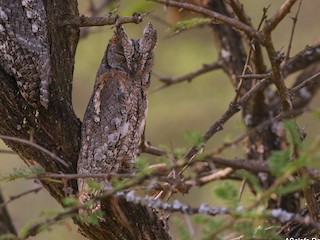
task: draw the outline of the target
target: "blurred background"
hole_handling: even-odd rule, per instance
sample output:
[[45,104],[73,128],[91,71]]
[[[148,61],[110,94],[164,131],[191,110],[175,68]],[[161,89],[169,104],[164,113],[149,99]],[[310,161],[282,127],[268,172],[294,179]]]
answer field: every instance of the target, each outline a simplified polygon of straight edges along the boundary
[[[186,82],[158,90],[162,85],[156,76],[175,76],[187,73],[200,67],[205,63],[210,63],[214,62],[218,54],[214,44],[214,38],[211,31],[208,27],[200,27],[184,31],[173,36],[169,26],[182,18],[192,16],[165,8],[161,5],[144,0],[126,1],[118,1],[119,8],[117,12],[120,16],[131,15],[135,12],[142,12],[151,11],[142,24],[125,24],[127,35],[133,38],[141,37],[143,29],[147,22],[151,21],[158,31],[158,42],[155,52],[155,59],[154,74],[152,78],[149,99],[149,112],[147,121],[146,138],[156,146],[164,146],[169,149],[180,148],[187,149],[191,144],[185,137],[186,131],[205,131],[227,108],[234,95],[234,91],[227,77],[220,70],[200,76],[191,82]],[[81,120],[92,92],[96,72],[101,60],[108,42],[114,31],[110,26],[94,29],[92,33],[80,40],[77,50],[73,90],[73,107],[78,116]],[[42,215],[53,209],[62,209],[45,190],[32,194],[10,203],[8,207],[16,227],[19,230],[27,223],[40,219]],[[320,1],[316,0],[303,1],[295,32],[291,55],[295,54],[306,46],[315,42],[320,37],[319,17]],[[42,233],[30,239],[39,240],[71,239],[78,240],[84,239],[70,220],[59,225],[53,226],[50,231]],[[224,131],[217,134],[211,139],[206,147],[207,150],[221,145],[224,140],[230,139],[243,132],[244,126],[238,113],[225,126]],[[188,196],[178,196],[181,200],[195,206],[203,202],[213,205],[221,205],[222,203],[214,197],[213,190],[217,184],[209,184],[202,188],[193,190]],[[270,5],[268,16],[272,16],[275,11],[283,1],[275,0],[267,0],[253,1],[242,1],[246,11],[251,17],[256,28],[262,15],[262,8]],[[277,50],[287,50],[292,25],[292,21],[289,16],[294,17],[297,7],[296,5],[287,18],[282,22],[273,35]],[[307,134],[306,145],[310,144],[319,132],[319,121],[311,111],[298,119],[299,126],[304,127]],[[1,187],[6,198],[34,187],[34,181],[18,180],[11,182],[1,182]],[[25,164],[15,154],[6,154],[0,153],[0,175],[4,176]],[[222,153],[226,157],[244,156],[241,145]],[[90,0],[79,0],[79,9],[82,14],[87,15]],[[174,219],[176,227],[172,230],[173,234],[178,227],[185,225],[184,221]],[[312,109],[318,108],[320,98],[316,97],[311,104]],[[288,81],[288,85],[293,82],[295,74]],[[0,149],[7,149],[1,141]],[[106,14],[113,9],[105,10]],[[181,239],[175,235],[174,239]],[[144,157],[152,159],[148,155]]]

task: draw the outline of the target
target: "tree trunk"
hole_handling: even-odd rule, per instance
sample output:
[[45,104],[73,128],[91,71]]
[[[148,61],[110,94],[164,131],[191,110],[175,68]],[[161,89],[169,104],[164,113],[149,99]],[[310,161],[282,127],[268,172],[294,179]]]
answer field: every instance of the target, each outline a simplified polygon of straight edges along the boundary
[[[79,28],[67,24],[68,19],[78,16],[77,0],[42,0],[47,16],[46,30],[50,55],[51,75],[49,106],[47,110],[43,107],[35,108],[29,105],[19,92],[15,78],[7,73],[4,66],[0,70],[0,134],[12,136],[23,139],[28,139],[44,147],[68,163],[67,167],[32,146],[14,141],[5,140],[6,144],[17,153],[28,165],[39,164],[48,172],[57,173],[75,173],[80,145],[80,135],[81,123],[75,114],[72,107],[71,96],[75,53],[79,36]],[[88,225],[77,220],[74,222],[80,226],[81,233],[91,239],[169,239],[170,237],[155,214],[150,209],[112,197],[106,201],[106,221],[98,225]],[[66,185],[44,180],[41,182],[51,195],[61,204],[63,198],[71,194],[77,195],[77,184],[75,180],[69,180]],[[27,18],[12,16],[15,34],[20,34],[27,38],[29,37],[23,30],[31,26]],[[22,1],[0,0],[0,7],[4,8],[15,9],[15,14],[23,13]],[[42,2],[36,0],[37,4]]]

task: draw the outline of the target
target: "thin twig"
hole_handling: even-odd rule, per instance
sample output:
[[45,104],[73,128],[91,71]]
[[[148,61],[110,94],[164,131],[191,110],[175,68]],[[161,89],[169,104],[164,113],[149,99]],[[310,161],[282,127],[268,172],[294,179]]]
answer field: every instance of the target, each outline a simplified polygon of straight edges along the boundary
[[175,84],[185,81],[190,81],[195,78],[203,74],[210,72],[214,70],[221,69],[222,67],[222,61],[220,60],[217,61],[210,64],[202,64],[204,65],[200,68],[193,71],[180,76],[174,77],[160,77],[159,80],[164,83],[164,85],[159,87],[160,89],[164,89],[162,88]]
[[181,173],[189,166],[192,161],[193,158],[197,152],[203,148],[203,147],[212,136],[219,131],[223,130],[223,125],[235,114],[241,110],[241,106],[244,104],[258,91],[265,88],[268,84],[269,80],[268,79],[264,79],[260,81],[255,85],[255,86],[240,98],[236,104],[230,104],[229,107],[225,113],[212,125],[210,127],[205,133],[202,137],[202,141],[201,144],[191,147],[187,152],[184,157],[185,161],[187,162],[186,166],[182,169],[180,173]]
[[299,4],[295,17],[292,18],[293,22],[292,30],[291,33],[288,47],[287,52],[285,59],[286,62],[289,59],[290,55],[290,53],[292,45],[293,38],[296,25],[302,2],[302,0],[300,0]]
[[22,197],[31,193],[37,193],[44,188],[42,186],[38,186],[38,187],[33,188],[29,190],[28,190],[16,195],[10,196],[8,200],[7,201],[0,204],[0,212],[1,210],[1,209],[13,201]]
[[46,154],[53,159],[60,163],[66,167],[71,167],[65,161],[50,151],[36,143],[29,140],[23,139],[17,137],[2,135],[0,135],[0,138],[4,140],[7,140],[17,142],[24,144],[26,144],[35,148]]
[[315,74],[310,77],[299,84],[291,89],[290,92],[296,92],[305,87],[311,84],[315,81],[316,81],[318,76],[320,76],[320,72],[319,72]]
[[320,40],[313,45],[312,46],[308,46],[287,61],[283,63],[281,67],[281,71],[285,79],[288,75],[300,70],[304,69],[313,63],[320,60]]
[[248,74],[237,76],[237,78],[248,79],[261,79],[270,77],[272,75],[269,73],[265,74]]
[[267,22],[263,30],[264,32],[271,33],[283,19],[290,11],[292,6],[296,3],[297,0],[286,0],[278,10],[276,14],[269,20]]
[[231,18],[216,12],[207,9],[194,4],[169,0],[150,0],[165,5],[166,5],[183,9],[185,9],[196,12],[201,13],[212,18],[217,21],[228,24],[228,25],[233,27],[244,32],[252,38],[260,39],[259,38],[259,32],[254,29],[253,27],[249,26],[234,18]]

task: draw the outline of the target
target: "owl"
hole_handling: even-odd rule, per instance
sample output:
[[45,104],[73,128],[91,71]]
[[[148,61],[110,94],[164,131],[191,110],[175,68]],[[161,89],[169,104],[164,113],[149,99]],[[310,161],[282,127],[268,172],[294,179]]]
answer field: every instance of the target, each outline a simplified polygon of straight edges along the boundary
[[[136,40],[128,38],[123,27],[117,25],[114,35],[110,40],[97,73],[93,92],[84,116],[82,128],[82,139],[81,148],[78,161],[77,170],[79,174],[128,173],[133,173],[133,162],[137,155],[139,146],[145,125],[148,104],[147,97],[147,93],[150,83],[150,75],[152,70],[154,59],[153,50],[156,44],[157,36],[156,32],[151,23],[148,23],[144,30],[142,38]],[[85,179],[78,179],[79,195],[79,201],[84,202],[92,196],[88,192],[88,185]],[[92,179],[102,184],[103,189],[111,186],[107,180],[97,179]]]

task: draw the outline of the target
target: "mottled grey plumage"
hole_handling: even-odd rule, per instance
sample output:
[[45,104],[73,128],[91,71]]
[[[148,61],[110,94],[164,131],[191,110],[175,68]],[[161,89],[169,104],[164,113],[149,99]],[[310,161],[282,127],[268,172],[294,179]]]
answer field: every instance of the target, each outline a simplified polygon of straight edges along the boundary
[[[84,174],[119,173],[129,173],[133,172],[133,161],[138,153],[138,149],[144,129],[147,109],[147,92],[149,85],[150,76],[153,64],[153,49],[156,43],[156,31],[149,22],[145,29],[143,38],[136,40],[131,39],[127,37],[122,26],[118,26],[113,37],[110,41],[98,71],[94,88],[93,93],[84,116],[82,131],[82,143],[78,163],[78,174]],[[87,193],[88,187],[85,179],[79,179],[78,183],[80,195],[80,200],[83,202],[91,196]],[[105,187],[110,186],[106,180],[96,179]]]
[[46,108],[48,107],[49,99],[49,87],[51,71],[50,66],[50,56],[48,47],[46,13],[42,0],[23,0],[19,1],[5,0],[0,0],[0,65],[7,73],[15,78],[20,91],[22,95],[28,102],[32,106],[38,107],[40,104]]

